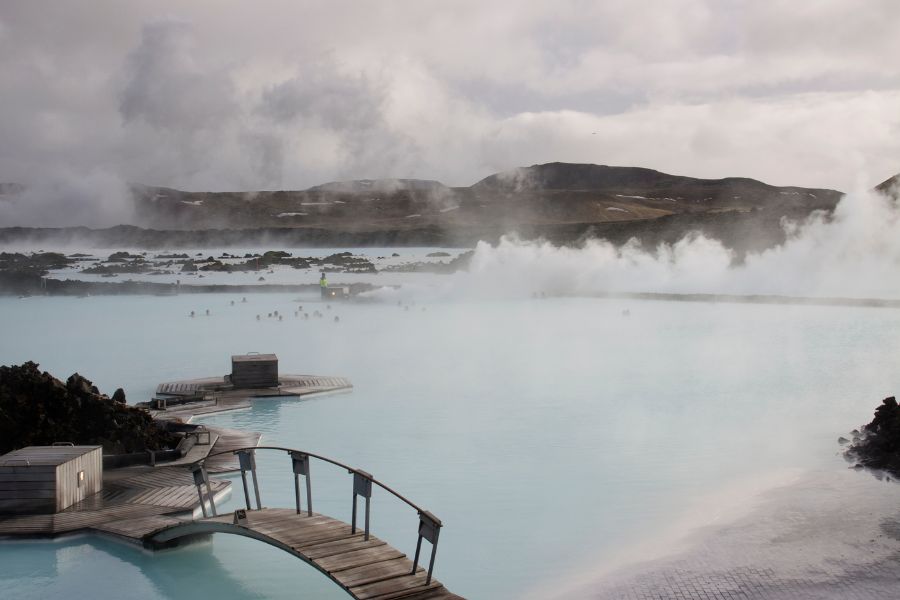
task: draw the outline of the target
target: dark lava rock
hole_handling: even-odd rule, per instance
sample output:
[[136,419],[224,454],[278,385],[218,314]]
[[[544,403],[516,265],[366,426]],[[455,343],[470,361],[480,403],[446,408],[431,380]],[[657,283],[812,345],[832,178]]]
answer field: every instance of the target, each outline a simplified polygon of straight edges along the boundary
[[900,476],[900,408],[895,397],[888,397],[883,400],[881,405],[876,409],[873,421],[866,425],[859,436],[854,436],[854,441],[846,452],[848,458],[867,468],[886,471],[896,476]]
[[0,252],[0,271],[5,272],[13,272],[32,273],[40,275],[45,275],[51,269],[61,269],[69,266],[76,261],[60,253],[50,252],[40,252],[29,255],[18,253],[12,253]]
[[113,394],[112,399],[113,401],[118,402],[124,404],[126,403],[126,398],[124,390],[121,388],[117,388]]
[[415,272],[445,274],[450,273],[454,273],[468,268],[474,255],[474,251],[467,251],[454,258],[447,262],[416,262],[387,266],[384,271],[403,272]]
[[844,445],[850,442],[851,441],[842,436],[837,440],[840,445]]
[[195,263],[189,260],[182,265],[181,272],[196,272],[198,269]]
[[224,272],[228,272],[231,270],[229,265],[217,260],[213,260],[213,261],[199,268],[202,271]]
[[101,394],[91,381],[75,373],[64,383],[46,372],[42,373],[35,362],[27,362],[18,366],[0,366],[0,454],[29,445],[49,445],[55,442],[69,442],[88,445],[102,445],[105,453],[126,453],[173,448],[179,439],[152,420],[149,412],[124,404],[124,392],[118,389],[113,397],[123,400],[118,401]]
[[142,261],[121,261],[113,264],[101,265],[85,268],[81,272],[85,274],[98,274],[103,275],[133,273],[144,273],[153,271],[153,267],[147,263]]
[[432,257],[430,258],[439,257],[450,257],[451,255],[450,253],[444,252],[433,252],[427,254],[426,257]]
[[106,262],[123,262],[131,260],[141,260],[144,258],[140,255],[133,255],[126,251],[119,251],[110,255]]

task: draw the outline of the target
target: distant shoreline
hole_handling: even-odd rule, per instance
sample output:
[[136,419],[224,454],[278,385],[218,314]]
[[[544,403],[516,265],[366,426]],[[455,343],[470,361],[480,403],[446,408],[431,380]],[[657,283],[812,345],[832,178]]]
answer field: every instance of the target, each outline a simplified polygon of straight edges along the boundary
[[[46,296],[91,296],[136,295],[171,296],[186,294],[203,294],[226,293],[240,294],[253,293],[292,293],[299,292],[318,293],[319,283],[309,284],[198,284],[193,285],[137,281],[105,282],[74,280],[61,280],[45,278],[45,287],[14,288],[3,285],[0,277],[0,296],[23,296],[27,297]],[[351,288],[351,295],[376,288],[368,283],[352,283],[345,286]]]
[[[30,296],[145,295],[170,296],[179,294],[250,293],[312,293],[318,291],[319,284],[177,284],[142,281],[123,281],[113,282],[99,281],[44,279],[45,284],[40,284],[39,280],[29,281],[27,287],[5,283],[0,273],[0,296]],[[707,303],[783,305],[854,307],[900,309],[900,299],[869,298],[813,297],[756,294],[745,295],[731,294],[636,292],[600,292],[579,294],[554,294],[548,297],[588,298],[626,300]],[[365,282],[347,283],[352,295],[377,289],[382,286]]]

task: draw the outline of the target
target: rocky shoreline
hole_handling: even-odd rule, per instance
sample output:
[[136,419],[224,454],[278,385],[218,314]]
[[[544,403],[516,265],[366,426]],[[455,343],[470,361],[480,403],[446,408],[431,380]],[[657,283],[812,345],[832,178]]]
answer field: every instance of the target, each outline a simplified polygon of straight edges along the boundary
[[853,442],[842,437],[838,442],[851,443],[845,452],[845,457],[857,467],[870,469],[879,472],[885,472],[900,480],[900,406],[894,396],[883,399],[881,406],[876,409],[873,420],[860,430],[855,430],[851,433]]
[[127,405],[124,391],[119,387],[111,397],[101,393],[91,381],[76,373],[69,377],[65,383],[46,372],[41,372],[35,362],[27,362],[21,365],[0,366],[0,454],[31,445],[51,445],[59,442],[80,445],[102,445],[104,454],[121,454],[172,449],[178,444],[180,438],[152,418],[147,411]]
[[[178,286],[174,284],[137,281],[107,282],[72,280],[59,280],[37,276],[10,276],[0,273],[0,296],[36,296],[40,295],[61,296],[142,295],[168,296],[178,294],[201,294],[224,293],[240,294],[253,293],[291,293],[318,292],[319,284],[255,284],[251,285],[211,284],[195,284]],[[366,283],[351,283],[346,286],[350,288],[351,296],[374,289],[378,286]]]
[[[376,269],[369,259],[354,256],[349,252],[336,253],[326,257],[294,257],[286,251],[270,251],[260,254],[231,255],[190,257],[186,254],[158,255],[151,260],[143,255],[120,251],[112,254],[106,260],[82,254],[67,256],[58,252],[38,252],[29,254],[0,252],[0,295],[32,296],[37,295],[120,295],[133,294],[170,295],[178,293],[312,292],[318,290],[318,284],[179,284],[129,280],[118,282],[111,282],[74,279],[56,279],[48,276],[51,269],[75,268],[86,263],[91,265],[71,273],[76,276],[81,274],[108,277],[131,274],[147,274],[154,275],[184,273],[188,275],[206,272],[265,272],[276,265],[308,270],[312,269],[345,273],[375,273]],[[347,284],[353,294],[373,289],[373,285],[358,283]]]

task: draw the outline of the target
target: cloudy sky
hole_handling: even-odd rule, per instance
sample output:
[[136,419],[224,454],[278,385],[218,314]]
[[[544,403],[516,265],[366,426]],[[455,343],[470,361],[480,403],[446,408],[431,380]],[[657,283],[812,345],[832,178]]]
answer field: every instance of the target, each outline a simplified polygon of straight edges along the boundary
[[283,0],[95,1],[2,0],[0,16],[0,181],[60,181],[86,195],[130,181],[195,190],[296,189],[335,179],[387,177],[435,178],[452,185],[468,185],[492,172],[541,162],[564,161],[640,166],[699,177],[748,176],[774,183],[851,189],[858,184],[875,184],[900,170],[900,3],[893,0],[769,0],[547,1],[364,2]]

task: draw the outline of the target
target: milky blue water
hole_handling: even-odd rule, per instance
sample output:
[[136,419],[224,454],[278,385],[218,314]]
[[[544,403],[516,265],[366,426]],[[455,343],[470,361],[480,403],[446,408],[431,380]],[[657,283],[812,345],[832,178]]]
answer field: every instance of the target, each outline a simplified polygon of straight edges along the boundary
[[[727,484],[784,467],[843,469],[835,438],[869,420],[874,405],[900,385],[900,311],[883,309],[559,299],[431,303],[407,308],[391,304],[324,305],[292,294],[251,294],[244,305],[233,295],[0,299],[0,364],[34,360],[61,379],[78,370],[108,394],[121,385],[132,402],[148,399],[159,381],[226,374],[231,354],[253,351],[278,353],[282,372],[343,375],[354,380],[354,392],[305,400],[262,400],[248,410],[205,419],[212,424],[262,431],[264,443],[308,449],[365,469],[439,516],[445,522],[436,563],[436,576],[455,592],[471,598],[515,599],[554,581],[613,560],[622,548],[651,536],[684,514],[701,498]],[[0,596],[12,598],[304,598],[343,598],[345,594],[311,568],[272,547],[247,539],[218,534],[208,542],[155,554],[91,536],[56,541],[0,544]],[[408,508],[376,490],[373,500],[373,533],[410,553],[414,550],[416,518]],[[349,519],[351,482],[348,474],[314,463],[315,510]],[[288,458],[280,454],[260,453],[263,504],[293,506]],[[304,321],[292,315],[299,304],[326,317]],[[287,316],[280,322],[265,316],[275,309]],[[187,317],[210,309],[211,317]],[[241,498],[237,487],[229,506]]]

